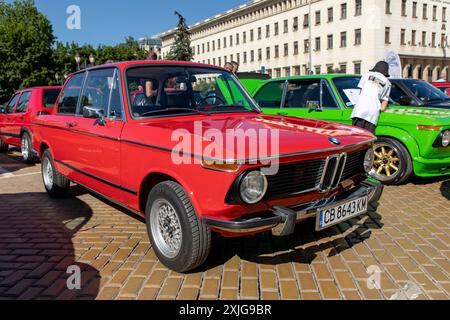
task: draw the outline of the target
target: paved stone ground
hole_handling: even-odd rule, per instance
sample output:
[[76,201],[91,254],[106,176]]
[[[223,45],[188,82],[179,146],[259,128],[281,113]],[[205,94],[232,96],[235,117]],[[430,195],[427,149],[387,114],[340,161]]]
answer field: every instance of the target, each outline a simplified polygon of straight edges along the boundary
[[[427,180],[416,179],[407,185],[386,188],[378,214],[362,217],[320,233],[313,232],[315,221],[308,221],[298,226],[295,235],[287,239],[274,238],[267,234],[237,239],[214,239],[212,256],[201,270],[184,276],[168,270],[157,260],[149,244],[145,226],[142,220],[98,199],[79,187],[73,187],[71,198],[57,201],[48,198],[42,185],[38,166],[23,166],[17,152],[11,152],[7,155],[0,155],[0,299],[271,299],[388,299],[409,285],[409,294],[418,286],[418,299],[450,299],[450,178]],[[82,271],[81,290],[68,290],[66,284],[67,266],[78,265]],[[381,281],[381,289],[370,290],[367,285],[368,271],[378,270]]]

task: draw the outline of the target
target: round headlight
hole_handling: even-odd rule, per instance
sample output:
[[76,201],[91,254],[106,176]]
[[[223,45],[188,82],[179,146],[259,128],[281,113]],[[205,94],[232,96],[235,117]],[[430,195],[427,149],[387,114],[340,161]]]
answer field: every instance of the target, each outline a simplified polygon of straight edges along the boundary
[[242,179],[240,186],[240,194],[241,198],[245,203],[250,204],[254,204],[262,200],[266,193],[268,186],[267,178],[261,171],[257,170],[249,173]]
[[370,173],[371,169],[372,170],[374,163],[374,149],[372,148],[370,148],[366,153],[364,157],[363,167],[366,173]]
[[442,133],[442,146],[444,147],[448,147],[450,144],[450,130],[447,130]]

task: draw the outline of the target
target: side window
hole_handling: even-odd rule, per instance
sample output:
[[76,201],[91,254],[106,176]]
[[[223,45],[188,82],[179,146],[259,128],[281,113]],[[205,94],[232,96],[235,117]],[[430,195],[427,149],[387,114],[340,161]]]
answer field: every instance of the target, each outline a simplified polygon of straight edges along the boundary
[[261,88],[255,96],[255,99],[261,108],[280,108],[281,106],[282,99],[284,88],[284,82],[270,82]]
[[5,113],[9,114],[13,112],[14,107],[18,100],[20,96],[20,94],[16,94],[10,101],[7,105],[5,109]]
[[321,84],[320,80],[314,80],[312,81],[301,81],[289,82],[286,97],[286,101],[285,108],[307,108],[307,101],[320,101],[320,90]]
[[324,80],[322,83],[323,86],[322,91],[323,89],[322,98],[322,107],[326,109],[339,109],[339,107],[336,101],[333,96],[333,94],[330,87],[328,83]]
[[116,69],[111,87],[111,94],[109,104],[109,113],[108,117],[114,118],[120,120],[118,119],[123,119],[123,107],[121,95],[121,89],[119,77],[119,71]]
[[81,115],[84,107],[89,107],[97,110],[104,115],[107,116],[110,95],[114,77],[115,69],[102,69],[88,72],[85,84],[81,98],[81,107],[77,113]]
[[392,84],[391,92],[390,94],[390,98],[392,101],[392,102],[396,104],[399,103],[400,99],[402,96],[406,96],[406,94],[397,84],[393,83]]
[[73,115],[75,114],[83,83],[85,72],[73,76],[66,85],[59,99],[58,104],[58,114],[69,115]]
[[15,113],[25,113],[27,110],[29,106],[30,96],[31,98],[31,92],[29,91],[25,92],[23,92],[21,96],[18,104],[16,108]]

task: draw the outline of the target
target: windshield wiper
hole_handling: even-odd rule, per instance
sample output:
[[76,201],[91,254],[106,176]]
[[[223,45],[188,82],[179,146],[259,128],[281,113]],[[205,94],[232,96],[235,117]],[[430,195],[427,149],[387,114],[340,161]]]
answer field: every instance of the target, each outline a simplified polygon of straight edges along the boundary
[[146,112],[139,116],[142,117],[149,116],[154,114],[168,112],[175,111],[179,111],[192,112],[197,114],[208,115],[209,117],[210,113],[205,112],[197,110],[198,109],[182,108],[166,108],[164,109],[160,109]]

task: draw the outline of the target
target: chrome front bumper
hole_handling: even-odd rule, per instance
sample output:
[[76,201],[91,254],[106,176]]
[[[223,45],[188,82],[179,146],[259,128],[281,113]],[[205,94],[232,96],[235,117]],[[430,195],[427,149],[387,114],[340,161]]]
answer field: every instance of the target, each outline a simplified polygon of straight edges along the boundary
[[342,193],[336,196],[288,208],[280,206],[273,207],[269,212],[229,221],[210,218],[203,218],[204,223],[211,228],[222,231],[235,234],[246,233],[256,233],[272,229],[273,236],[286,236],[293,233],[296,223],[312,217],[316,217],[322,209],[332,206],[337,206],[346,202],[366,196],[367,194],[369,202],[369,210],[373,203],[377,202],[382,195],[383,186],[379,183],[366,180],[359,187]]

